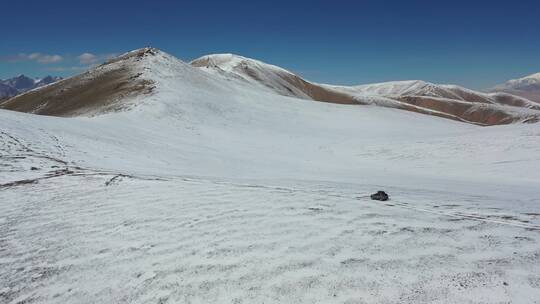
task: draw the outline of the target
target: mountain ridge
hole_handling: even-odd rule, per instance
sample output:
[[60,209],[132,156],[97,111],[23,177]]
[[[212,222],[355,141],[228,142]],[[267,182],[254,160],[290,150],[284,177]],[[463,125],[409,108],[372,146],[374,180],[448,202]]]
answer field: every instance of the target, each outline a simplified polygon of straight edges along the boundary
[[321,84],[304,79],[300,76],[283,68],[254,59],[232,54],[213,54],[204,56],[187,63],[158,49],[148,47],[129,52],[112,59],[86,72],[47,86],[41,89],[36,89],[2,102],[0,108],[45,115],[62,116],[96,115],[128,109],[141,103],[149,103],[147,96],[151,96],[155,92],[167,92],[162,99],[153,104],[158,104],[173,96],[184,95],[197,100],[199,90],[212,91],[218,87],[228,94],[236,94],[240,87],[255,91],[315,101],[348,105],[372,105],[416,112],[479,125],[494,125],[521,122],[538,122],[540,118],[540,105],[521,97],[504,92],[486,93],[478,92],[454,85],[439,85],[419,80],[391,82],[353,86],[341,86]]
[[537,112],[531,116],[523,115],[517,108],[540,110],[540,106],[524,98],[507,94],[478,92],[455,85],[439,85],[419,80],[407,81],[399,81],[353,86],[342,86],[322,84],[308,81],[285,69],[253,59],[233,54],[215,54],[203,56],[192,61],[192,65],[212,73],[232,75],[239,79],[268,88],[281,95],[289,96],[320,101],[347,104],[371,104],[395,108],[483,125],[502,124],[519,121],[530,122],[535,122],[539,121]]

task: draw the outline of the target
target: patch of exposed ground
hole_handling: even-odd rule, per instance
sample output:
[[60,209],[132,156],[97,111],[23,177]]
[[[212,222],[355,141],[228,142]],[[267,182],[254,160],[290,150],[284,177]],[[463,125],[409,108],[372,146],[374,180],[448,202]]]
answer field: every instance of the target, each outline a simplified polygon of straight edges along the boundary
[[[422,96],[403,96],[396,99],[402,102],[411,105],[420,109],[424,109],[436,111],[438,113],[443,113],[448,115],[446,118],[469,122],[482,125],[492,125],[509,124],[521,118],[514,114],[497,108],[492,105],[449,100]],[[414,111],[413,106],[407,109]]]
[[536,91],[513,90],[505,90],[504,92],[514,95],[522,97],[534,102],[539,103],[540,103],[540,92]]

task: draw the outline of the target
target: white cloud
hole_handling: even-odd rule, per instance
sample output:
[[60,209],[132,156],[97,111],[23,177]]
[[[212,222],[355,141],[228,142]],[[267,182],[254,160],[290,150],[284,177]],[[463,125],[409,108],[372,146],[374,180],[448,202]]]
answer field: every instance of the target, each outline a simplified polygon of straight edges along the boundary
[[71,66],[67,67],[53,67],[47,68],[48,71],[61,72],[76,71],[80,71],[88,69],[88,67],[78,66]]
[[21,53],[14,55],[0,56],[0,62],[16,63],[19,62],[35,62],[41,64],[52,64],[62,62],[69,62],[78,61],[80,65],[87,67],[96,65],[100,63],[108,60],[117,56],[118,54],[114,53],[98,54],[97,55],[89,52],[85,52],[77,56],[68,55],[64,56],[56,54],[48,54],[37,52],[31,53]]
[[76,57],[79,60],[80,64],[87,65],[95,65],[102,62],[109,60],[119,55],[117,53],[99,54],[98,55],[87,52],[86,52]]
[[40,63],[44,64],[55,63],[59,62],[63,60],[63,57],[59,55],[48,55],[40,54],[35,60]]
[[23,57],[27,56],[26,57],[31,60],[36,60],[42,55],[39,53],[33,53],[29,55],[21,54],[19,54]]
[[53,55],[49,54],[44,54],[37,52],[29,54],[21,53],[17,55],[13,56],[4,57],[0,58],[0,61],[10,62],[33,61],[43,64],[47,64],[60,62],[64,59],[62,56],[54,54]]
[[105,54],[104,57],[107,61],[108,60],[112,59],[118,56],[120,54],[116,53],[108,53],[110,54]]
[[89,65],[97,63],[100,59],[99,57],[93,54],[89,53],[84,53],[76,57],[79,59],[80,63],[85,65]]

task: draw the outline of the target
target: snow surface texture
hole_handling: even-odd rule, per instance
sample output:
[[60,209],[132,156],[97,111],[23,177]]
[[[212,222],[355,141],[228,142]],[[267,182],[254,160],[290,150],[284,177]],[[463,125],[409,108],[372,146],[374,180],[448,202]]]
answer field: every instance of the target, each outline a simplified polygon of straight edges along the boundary
[[[361,107],[321,103],[278,95],[235,79],[197,69],[162,52],[141,61],[140,72],[156,86],[152,94],[131,102],[140,105],[127,111],[86,118],[48,117],[0,110],[0,303],[447,303],[540,303],[540,124],[510,125],[486,128],[399,110],[369,106]],[[386,190],[392,199],[384,203],[370,201],[367,196],[378,190]]]

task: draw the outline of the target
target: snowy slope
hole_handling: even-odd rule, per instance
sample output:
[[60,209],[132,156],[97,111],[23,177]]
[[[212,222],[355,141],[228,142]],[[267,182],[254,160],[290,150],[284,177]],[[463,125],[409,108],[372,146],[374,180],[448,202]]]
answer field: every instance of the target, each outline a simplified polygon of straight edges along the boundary
[[[102,134],[129,134],[128,130],[134,122],[158,123],[156,127],[149,127],[144,123],[140,127],[142,134],[136,133],[137,138],[114,139],[123,141],[121,147],[130,147],[134,152],[141,142],[155,141],[160,145],[164,142],[172,142],[167,138],[176,136],[180,130],[192,130],[181,138],[179,148],[194,147],[196,143],[217,145],[220,150],[211,149],[215,154],[211,159],[219,159],[220,155],[229,153],[232,158],[244,146],[231,144],[244,138],[254,150],[248,153],[268,154],[269,159],[253,160],[271,164],[273,155],[270,151],[277,151],[283,146],[288,148],[287,155],[294,153],[299,159],[305,149],[325,154],[329,151],[336,151],[344,157],[335,156],[338,160],[327,160],[319,162],[334,170],[339,165],[348,171],[361,163],[376,168],[378,164],[359,156],[350,147],[366,145],[375,138],[393,139],[401,144],[413,140],[416,134],[421,134],[422,138],[428,133],[433,138],[459,133],[463,130],[475,130],[473,134],[479,134],[474,127],[441,119],[419,116],[415,114],[370,106],[359,107],[317,103],[276,95],[270,91],[263,91],[244,82],[206,73],[160,51],[157,55],[144,57],[137,65],[137,71],[141,72],[140,78],[152,82],[155,88],[151,94],[132,96],[129,103],[138,105],[129,111],[115,112],[95,117],[90,120],[74,120],[84,122],[80,132],[90,132],[90,138],[97,127]],[[199,170],[198,174],[210,175],[214,172],[204,172],[222,168],[226,172],[235,168],[258,168],[250,171],[260,171],[267,175],[266,166],[225,162],[215,164],[210,162],[204,171],[198,163],[193,167]],[[65,126],[73,120],[60,120],[30,116],[39,122],[43,119],[61,123],[57,130],[77,128]],[[130,158],[121,157],[127,152],[121,151],[117,157],[110,157],[117,166]],[[437,151],[445,154],[449,162],[456,162],[451,167],[460,163],[452,153]],[[144,161],[138,160],[122,167],[132,170]],[[152,151],[146,156],[143,151],[134,156],[153,159],[156,151]],[[372,128],[380,131],[369,133],[366,138],[356,136]],[[321,168],[305,166],[315,177]],[[88,161],[86,157],[73,154],[72,158]],[[80,150],[95,150],[96,143]],[[80,136],[76,133],[71,144],[75,145]],[[318,138],[320,134],[329,136],[325,142]],[[474,163],[463,163],[464,167],[476,166]],[[309,164],[311,159],[307,158],[302,162]],[[483,180],[488,176],[481,176],[476,180]],[[341,159],[349,163],[340,165]],[[188,162],[179,167],[191,166]],[[429,130],[424,131],[426,125],[430,126]],[[414,172],[414,168],[408,168],[409,172]],[[178,151],[177,156],[185,154]],[[506,174],[502,169],[501,177]],[[184,159],[191,159],[191,154]],[[472,177],[460,176],[465,179]]]
[[[385,107],[342,105],[282,96],[249,81],[196,68],[162,52],[148,49],[124,56],[110,63],[119,68],[129,61],[129,74],[153,85],[151,92],[131,94],[113,104],[134,106],[127,108],[78,107],[86,115],[67,118],[0,110],[0,270],[0,301],[8,303],[203,303],[222,302],[245,303],[397,303],[469,303],[494,302],[532,303],[540,297],[540,221],[539,210],[540,124],[514,124],[487,128]],[[381,188],[389,192],[392,200],[383,204],[368,200],[365,196]]]
[[358,104],[364,102],[354,99],[351,95],[307,81],[296,75],[282,68],[256,60],[232,54],[214,54],[199,58],[191,62],[191,65],[211,74],[220,76],[229,79],[241,80],[254,86],[260,89],[264,89],[281,95],[313,100],[343,104]]
[[304,98],[308,98],[309,96],[293,85],[289,81],[297,76],[290,72],[277,66],[264,63],[260,61],[233,54],[218,54],[214,55],[204,56],[191,62],[192,66],[200,67],[211,73],[227,76],[236,77],[252,84],[260,86],[264,88],[269,88],[283,95]]

